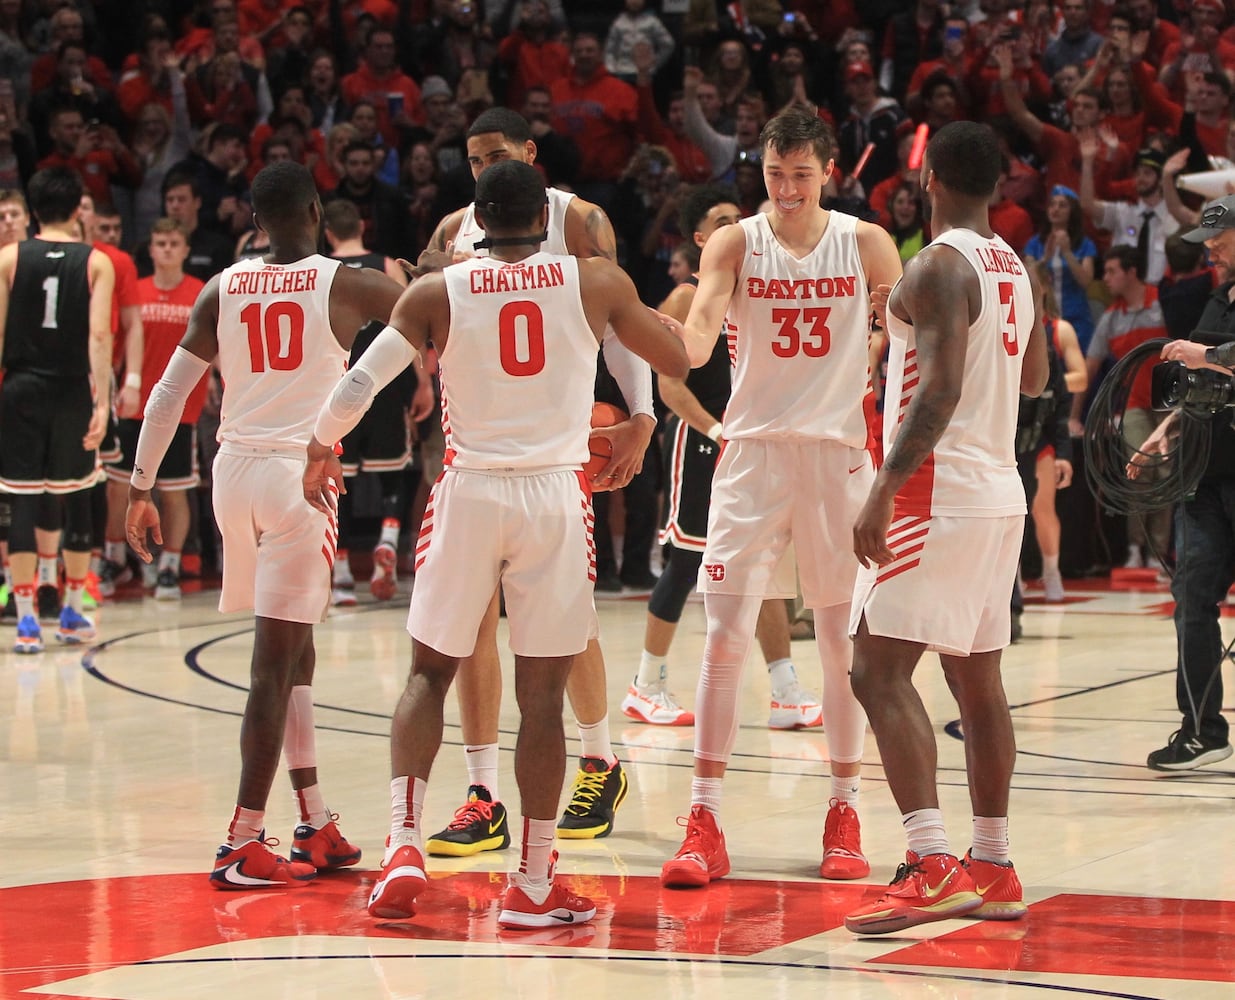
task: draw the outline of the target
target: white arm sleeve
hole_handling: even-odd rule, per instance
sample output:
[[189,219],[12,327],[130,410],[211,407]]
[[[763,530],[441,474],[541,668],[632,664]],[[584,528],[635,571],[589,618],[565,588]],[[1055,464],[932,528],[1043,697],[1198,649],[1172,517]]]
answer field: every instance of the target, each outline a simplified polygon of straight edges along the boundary
[[320,412],[313,432],[317,442],[331,446],[339,441],[357,425],[377,394],[418,357],[418,352],[399,331],[388,325],[381,331],[352,368],[344,374]]
[[648,363],[625,347],[617,337],[611,326],[607,325],[602,342],[602,349],[606,365],[619,387],[626,402],[630,415],[645,414],[654,418],[651,368]]
[[209,363],[178,345],[161,378],[152,389],[146,405],[135,456],[131,484],[139,489],[153,489],[159,467],[174,436],[189,395],[209,368]]

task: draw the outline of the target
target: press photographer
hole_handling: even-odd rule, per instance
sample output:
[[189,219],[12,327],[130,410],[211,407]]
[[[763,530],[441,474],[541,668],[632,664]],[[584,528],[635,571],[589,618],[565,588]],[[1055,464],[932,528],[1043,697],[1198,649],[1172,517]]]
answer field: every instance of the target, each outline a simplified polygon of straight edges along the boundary
[[1232,411],[1215,404],[1229,400],[1235,354],[1235,194],[1205,205],[1199,227],[1184,235],[1186,242],[1204,243],[1221,282],[1209,299],[1191,341],[1173,340],[1160,351],[1164,360],[1181,362],[1197,379],[1178,378],[1182,371],[1175,368],[1174,390],[1179,407],[1159,426],[1127,465],[1127,476],[1135,481],[1145,468],[1170,456],[1178,465],[1201,457],[1187,455],[1188,424],[1206,423],[1210,432],[1203,470],[1194,490],[1179,500],[1175,515],[1176,570],[1172,583],[1178,651],[1175,692],[1182,722],[1165,747],[1148,754],[1148,768],[1165,771],[1188,770],[1231,757],[1227,720],[1221,714],[1223,691],[1221,668],[1225,651],[1219,623],[1219,610],[1235,580],[1235,431],[1232,427]]

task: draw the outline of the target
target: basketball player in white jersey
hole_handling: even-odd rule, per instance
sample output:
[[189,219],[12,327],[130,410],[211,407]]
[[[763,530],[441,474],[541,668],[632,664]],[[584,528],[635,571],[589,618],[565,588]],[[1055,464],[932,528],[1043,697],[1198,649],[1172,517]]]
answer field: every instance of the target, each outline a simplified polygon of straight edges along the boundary
[[823,840],[822,878],[855,879],[867,875],[856,809],[866,721],[849,685],[848,602],[858,563],[846,550],[851,528],[873,476],[863,402],[869,391],[870,290],[900,277],[900,259],[890,236],[881,228],[820,207],[820,194],[834,167],[835,138],[830,127],[809,110],[792,107],[770,120],[761,136],[764,177],[771,202],[769,211],[713,233],[703,250],[698,288],[686,324],[686,345],[693,365],[707,361],[724,323],[736,340],[734,387],[722,424],[727,446],[716,468],[699,587],[704,593],[707,635],[696,699],[696,733],[691,804],[682,848],[662,868],[662,884],[671,887],[701,886],[728,873],[730,866],[718,817],[723,778],[736,736],[741,675],[764,597],[794,597],[795,580],[775,578],[788,542],[794,542],[805,603],[813,609],[817,644],[824,672],[823,717],[833,778]]
[[[1010,642],[1010,600],[1027,510],[1013,449],[1020,394],[1039,395],[1047,382],[1049,363],[1033,280],[1016,253],[989,227],[987,206],[1000,174],[1000,151],[988,126],[957,121],[931,138],[922,167],[922,186],[931,204],[934,241],[911,260],[885,306],[890,346],[885,427],[886,458],[853,530],[854,551],[863,565],[853,596],[850,630],[856,636],[852,683],[875,732],[887,780],[902,814],[910,848],[887,893],[850,914],[844,923],[858,934],[880,934],[969,912],[991,919],[1015,919],[1025,913],[1020,883],[1008,857],[1007,812],[1016,745],[1000,674],[1001,651]],[[974,822],[972,848],[962,863],[951,852],[939,806],[936,782],[936,742],[929,719],[911,679],[924,650],[938,651],[948,683],[960,709]]]
[[[448,827],[428,839],[429,853],[462,856],[507,847],[511,839],[505,810],[499,796],[498,744],[502,681],[497,644],[499,597],[495,594],[480,629],[475,653],[464,661],[458,676],[458,696],[470,788],[465,802]],[[580,657],[568,683],[568,695],[576,718],[582,753],[572,792],[558,828],[562,836],[580,840],[606,836],[611,832],[615,813],[627,792],[627,779],[610,744],[605,664],[598,640],[593,639]],[[606,364],[621,388],[631,418],[618,425],[593,432],[611,440],[614,455],[593,480],[593,490],[622,489],[639,470],[655,425],[651,379],[648,366],[610,335],[603,342]],[[616,239],[609,221],[602,209],[569,193],[548,187],[549,212],[542,252],[616,260]],[[474,176],[478,178],[490,165],[512,159],[531,165],[537,153],[527,120],[510,109],[496,108],[483,112],[468,129],[467,152]],[[418,263],[419,271],[440,269],[451,262],[486,253],[473,204],[443,219]]]
[[383,870],[370,895],[369,914],[390,920],[409,917],[426,883],[421,825],[426,780],[442,739],[444,701],[461,659],[473,651],[481,619],[499,582],[504,589],[515,661],[515,685],[521,716],[515,763],[524,819],[522,861],[505,894],[499,927],[522,929],[588,921],[596,907],[553,881],[555,820],[566,760],[561,701],[572,662],[597,632],[591,587],[595,572],[589,485],[583,476],[599,339],[609,323],[626,345],[663,372],[682,378],[688,369],[683,343],[640,303],[631,280],[612,262],[539,252],[548,210],[543,180],[529,164],[510,162],[494,165],[478,179],[477,204],[493,255],[462,262],[414,282],[377,338],[338,386],[317,420],[304,477],[305,498],[328,510],[330,485],[341,482],[341,466],[328,445],[352,427],[373,396],[432,341],[439,352],[449,459],[431,496],[417,551],[417,577],[407,624],[413,639],[413,667],[392,724],[391,828]]
[[[250,687],[241,730],[241,775],[236,807],[210,881],[218,889],[301,886],[320,870],[356,864],[361,853],[342,837],[317,784],[311,684],[315,662],[312,625],[323,620],[330,603],[330,579],[336,539],[335,518],[311,509],[298,494],[304,452],[320,405],[344,368],[354,334],[369,320],[387,321],[402,287],[375,269],[350,269],[316,253],[322,208],[310,173],[297,163],[283,162],[267,166],[253,179],[252,194],[256,223],[271,236],[266,256],[238,262],[210,280],[195,302],[184,338],[150,396],[137,446],[126,521],[127,540],[148,564],[147,530],[161,543],[159,515],[149,496],[154,476],[171,441],[189,393],[216,358],[224,385],[219,453],[213,469],[213,503],[224,546],[221,613],[253,608],[256,620]],[[285,753],[299,810],[290,861],[276,855],[265,842],[265,807],[282,749]]]

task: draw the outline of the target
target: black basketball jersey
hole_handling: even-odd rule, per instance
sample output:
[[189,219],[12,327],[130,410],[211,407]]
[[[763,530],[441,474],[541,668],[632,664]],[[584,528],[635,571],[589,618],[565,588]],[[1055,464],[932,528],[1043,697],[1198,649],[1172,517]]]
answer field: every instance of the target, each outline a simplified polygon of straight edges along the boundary
[[[732,384],[732,375],[727,336],[722,330],[707,362],[703,366],[691,370],[685,381],[686,388],[694,395],[704,409],[716,419],[720,420],[731,396]],[[686,280],[697,287],[699,281],[693,276]]]
[[[355,365],[362,354],[384,328],[384,324],[378,321],[371,321],[359,330],[353,344],[348,366]],[[412,367],[408,366],[384,390],[409,403],[418,383],[417,375]],[[378,253],[369,252],[360,255],[335,258],[344,266],[355,269],[368,268],[385,272],[386,257]]]
[[90,289],[87,261],[93,249],[87,244],[47,241],[35,238],[19,244],[16,269],[8,308],[2,364],[8,372],[23,371],[53,377],[88,377],[90,373],[89,342],[89,317]]

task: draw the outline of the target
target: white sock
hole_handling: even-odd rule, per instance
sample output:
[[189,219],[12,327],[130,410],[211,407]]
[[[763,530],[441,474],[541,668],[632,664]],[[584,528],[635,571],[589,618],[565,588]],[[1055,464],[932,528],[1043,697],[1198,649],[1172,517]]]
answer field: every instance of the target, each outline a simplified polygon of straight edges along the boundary
[[159,556],[158,568],[160,572],[170,569],[178,577],[180,572],[181,558],[181,553],[178,551],[172,551],[165,548]]
[[65,604],[80,615],[84,609],[84,598],[87,579],[66,579]]
[[227,846],[234,848],[241,846],[249,842],[259,840],[264,828],[264,810],[253,810],[244,808],[237,805],[224,842]]
[[582,745],[581,756],[587,758],[597,758],[603,760],[609,769],[618,761],[611,746],[608,718],[606,716],[596,723],[590,725],[578,724],[578,734]]
[[385,518],[382,523],[379,540],[379,544],[385,544],[397,550],[398,546],[400,526],[400,522],[395,518]]
[[970,855],[976,859],[1003,864],[1007,864],[1010,859],[1009,848],[1008,817],[980,817],[974,816],[973,821],[973,837]]
[[770,687],[773,692],[781,690],[796,680],[796,671],[790,658],[782,658],[768,664],[768,671]]
[[705,777],[693,776],[691,786],[691,806],[700,805],[715,816],[718,816],[723,782],[723,777]]
[[319,830],[331,822],[331,816],[325,805],[319,784],[315,783],[302,789],[293,791],[297,806],[300,822]]
[[39,553],[37,565],[37,586],[43,586],[47,585],[58,586],[59,581],[58,564],[58,559],[55,554],[48,556]]
[[391,795],[391,818],[390,837],[383,863],[384,865],[400,846],[411,845],[423,854],[423,840],[421,832],[421,825],[426,784],[423,779],[406,776],[392,778],[390,785]]
[[333,585],[339,587],[354,586],[354,581],[348,558],[348,549],[338,549],[336,555],[333,570]]
[[636,685],[643,687],[660,683],[667,677],[667,668],[662,657],[656,656],[644,650],[641,655],[640,665],[635,680]]
[[1042,556],[1043,568],[1043,576],[1059,576],[1059,554],[1052,556]]
[[104,557],[109,561],[115,564],[122,566],[126,565],[127,555],[126,544],[124,540],[109,540],[105,540],[104,551]]
[[465,745],[465,754],[469,785],[479,785],[487,789],[493,802],[500,802],[498,770],[499,744],[495,742],[481,745]]
[[860,775],[840,776],[833,774],[831,778],[831,797],[846,803],[852,808],[856,810],[859,801],[860,785]]
[[902,815],[902,820],[908,839],[908,848],[921,858],[934,854],[951,854],[940,808],[933,809],[922,809]]
[[520,886],[534,903],[543,903],[551,888],[551,866],[556,833],[556,819],[535,819],[524,817],[522,855],[519,870]]

